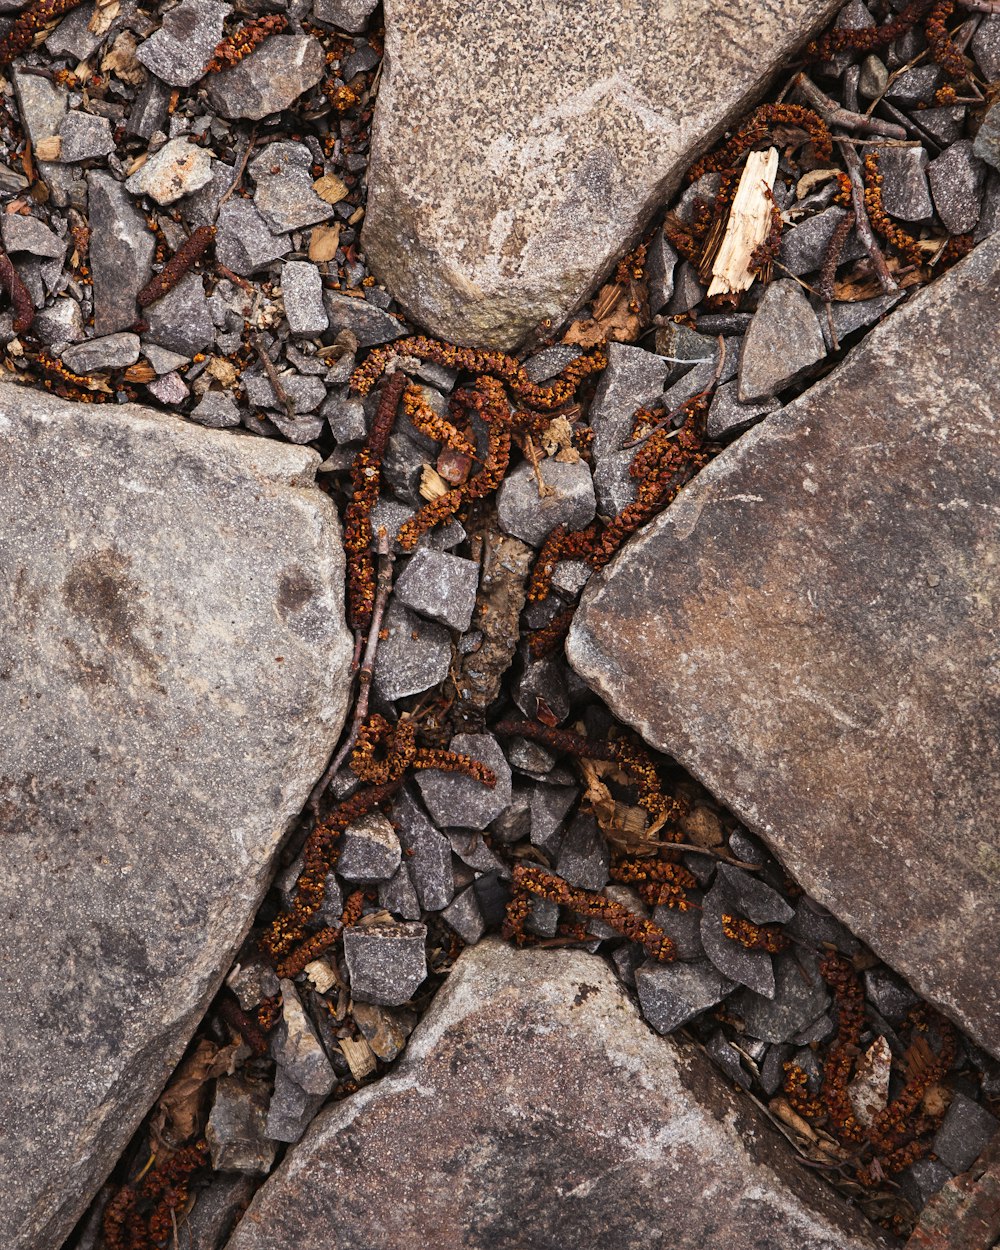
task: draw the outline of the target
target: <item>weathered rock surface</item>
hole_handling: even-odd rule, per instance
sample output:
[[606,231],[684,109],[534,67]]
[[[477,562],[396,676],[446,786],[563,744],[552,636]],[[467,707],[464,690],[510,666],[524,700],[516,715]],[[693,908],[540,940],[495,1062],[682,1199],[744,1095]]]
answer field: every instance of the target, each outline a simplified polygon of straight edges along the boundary
[[362,238],[369,265],[413,317],[437,336],[479,346],[512,347],[546,317],[557,324],[581,302],[680,179],[696,153],[753,103],[773,69],[837,7],[824,0],[769,1],[750,10],[733,0],[669,0],[553,5],[543,0],[498,3],[485,10],[465,0],[387,0],[385,58],[373,129],[368,208]]
[[264,439],[238,439],[142,408],[75,405],[9,385],[0,388],[0,713],[9,730],[0,747],[0,894],[3,922],[0,1010],[8,1024],[0,1057],[0,1122],[18,1130],[0,1137],[6,1196],[0,1216],[0,1244],[25,1250],[59,1246],[176,1064],[260,904],[272,852],[325,764],[344,717],[351,644],[342,617],[343,565],[334,505],[313,485],[317,454]]
[[702,1053],[658,1038],[643,1022],[606,963],[591,955],[558,951],[513,952],[492,938],[463,953],[391,1076],[324,1111],[278,1171],[259,1193],[228,1244],[228,1250],[263,1250],[281,1246],[325,1250],[332,1245],[401,1250],[433,1245],[438,1250],[508,1250],[576,1245],[616,1250],[642,1245],[659,1250],[730,1246],[746,1250],[796,1246],[800,1250],[859,1250],[880,1244],[864,1220],[793,1160],[788,1147],[752,1105],[731,1092]]
[[1000,856],[993,833],[1000,795],[995,610],[998,595],[997,440],[1000,376],[983,365],[983,345],[995,341],[1000,302],[1000,237],[993,236],[938,282],[889,316],[830,376],[726,450],[587,588],[567,645],[573,666],[649,741],[686,765],[750,827],[764,836],[804,888],[994,1054],[1000,1055],[1000,1004],[994,988],[1000,950]]

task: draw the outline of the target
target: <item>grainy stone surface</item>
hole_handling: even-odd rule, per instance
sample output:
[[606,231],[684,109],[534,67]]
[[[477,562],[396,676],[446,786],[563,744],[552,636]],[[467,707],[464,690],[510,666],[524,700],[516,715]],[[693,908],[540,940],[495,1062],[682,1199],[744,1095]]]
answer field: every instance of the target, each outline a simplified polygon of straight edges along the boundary
[[139,47],[136,54],[139,61],[166,83],[176,86],[189,86],[201,78],[217,44],[222,37],[224,20],[230,12],[230,5],[213,0],[185,0],[164,14],[162,26]]
[[1000,1055],[1000,1012],[993,973],[1000,955],[1000,856],[990,834],[1000,796],[1000,762],[996,732],[995,604],[998,587],[996,446],[1000,377],[982,364],[984,344],[995,343],[1000,303],[1000,237],[994,235],[936,283],[890,315],[835,373],[722,453],[586,590],[567,644],[572,664],[646,739],[687,766],[751,828],[763,835],[804,888],[992,1053]]
[[301,94],[320,81],[325,67],[323,47],[317,39],[301,34],[272,35],[235,66],[211,75],[208,84],[208,96],[214,108],[225,118],[258,120],[292,106]]
[[0,388],[0,569],[0,706],[6,725],[18,724],[0,746],[0,888],[4,925],[0,1010],[19,1027],[7,1031],[0,1059],[0,1122],[20,1128],[0,1141],[7,1193],[0,1215],[0,1243],[13,1249],[58,1246],[122,1150],[183,1051],[260,904],[272,854],[332,751],[345,712],[351,645],[342,617],[343,565],[335,507],[313,484],[317,455],[264,440],[237,440],[140,407],[75,405],[9,385]]
[[770,398],[800,379],[827,354],[818,319],[801,287],[789,278],[768,285],[755,313],[744,340],[739,362],[737,395],[740,402],[753,402]]
[[126,182],[126,189],[137,196],[148,195],[160,205],[168,205],[208,184],[212,179],[212,158],[208,150],[183,138],[177,138],[170,141],[150,157]]
[[137,319],[136,295],[151,277],[155,240],[142,215],[123,185],[106,173],[95,170],[88,175],[90,225],[91,233],[89,253],[92,271],[94,299],[94,333],[104,335],[129,328]]
[[565,1246],[666,1250],[730,1246],[745,1250],[871,1250],[881,1243],[861,1216],[793,1161],[786,1145],[750,1102],[729,1089],[701,1052],[657,1037],[644,1023],[607,965],[597,957],[568,951],[513,951],[490,939],[464,952],[413,1035],[396,1069],[380,1082],[326,1109],[258,1195],[228,1244],[228,1250],[327,1249],[333,1244],[377,1250],[408,1250],[430,1244],[437,1250],[544,1250]]
[[361,239],[371,267],[416,320],[438,336],[480,346],[513,347],[546,317],[557,324],[576,307],[681,178],[692,158],[749,107],[776,66],[836,8],[825,0],[768,0],[750,10],[733,0],[630,0],[553,5],[544,0],[505,0],[486,9],[467,0],[386,0],[386,55],[373,128],[368,210]]

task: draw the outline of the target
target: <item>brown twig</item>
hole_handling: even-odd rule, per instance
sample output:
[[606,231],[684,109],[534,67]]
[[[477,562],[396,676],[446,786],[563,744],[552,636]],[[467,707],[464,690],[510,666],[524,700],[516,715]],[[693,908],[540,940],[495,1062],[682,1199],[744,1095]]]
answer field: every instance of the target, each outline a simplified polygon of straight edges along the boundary
[[229,186],[220,199],[217,207],[217,211],[227,202],[237,188],[241,180],[249,158],[250,153],[255,145],[257,132],[256,126],[254,126],[249,136],[241,145],[241,150],[236,165],[234,176]]
[[865,188],[860,160],[850,140],[838,137],[837,142],[841,149],[852,187],[852,201],[855,217],[855,227],[870,259],[874,270],[885,293],[896,293],[899,289],[898,285],[888,269],[885,258],[875,238],[865,205]]
[[907,136],[906,132],[902,127],[875,117],[850,111],[838,106],[834,100],[824,94],[804,73],[800,73],[795,80],[795,86],[806,101],[823,119],[831,127],[838,126],[848,130],[869,132],[890,138],[905,140]]
[[358,672],[358,690],[356,704],[349,731],[320,780],[314,788],[309,800],[310,808],[316,815],[323,796],[331,782],[345,762],[356,744],[360,730],[367,717],[375,661],[379,643],[382,624],[392,586],[394,557],[384,531],[380,531],[378,541],[379,563],[373,612],[363,659]]
[[259,332],[252,335],[252,343],[264,369],[276,398],[284,409],[289,420],[295,420],[294,405],[281,383],[274,365],[270,358]]

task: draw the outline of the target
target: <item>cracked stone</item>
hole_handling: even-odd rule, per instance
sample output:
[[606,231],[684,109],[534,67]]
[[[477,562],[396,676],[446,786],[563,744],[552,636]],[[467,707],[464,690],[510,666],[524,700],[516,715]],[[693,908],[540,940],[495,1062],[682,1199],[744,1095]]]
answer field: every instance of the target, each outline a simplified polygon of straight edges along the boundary
[[291,242],[287,236],[278,236],[272,233],[261,215],[250,201],[235,197],[224,204],[219,211],[215,244],[216,255],[220,263],[242,277],[248,277],[265,268],[291,250]]
[[209,150],[191,142],[185,137],[171,140],[149,158],[125,183],[126,189],[135,195],[147,195],[160,205],[168,205],[208,184],[212,179],[212,157]]
[[778,410],[781,406],[779,401],[772,397],[757,402],[741,403],[738,397],[738,382],[732,381],[719,386],[714,394],[708,414],[706,430],[709,439],[720,439],[744,431],[765,415]]
[[136,297],[151,275],[156,241],[144,218],[121,183],[106,173],[95,170],[88,173],[90,238],[89,257],[93,282],[94,306],[94,331],[99,337],[129,328],[137,319]]
[[499,744],[492,734],[457,734],[449,745],[449,750],[465,754],[489,767],[496,775],[496,786],[491,789],[474,778],[457,773],[446,773],[435,770],[420,770],[416,779],[424,804],[437,826],[479,830],[484,829],[506,809],[512,797],[512,773]]
[[132,333],[123,332],[85,341],[66,348],[61,354],[61,359],[68,369],[77,374],[89,374],[103,369],[122,368],[135,363],[139,358],[140,338]]
[[271,1040],[272,1054],[279,1067],[283,1068],[295,1083],[308,1094],[326,1096],[336,1083],[336,1076],[313,1025],[303,1007],[294,983],[289,980],[281,980],[282,1012],[280,1023]]
[[399,1006],[409,1001],[427,976],[425,949],[427,930],[425,924],[412,922],[394,922],[361,927],[349,927],[344,930],[344,954],[348,971],[352,997],[360,1001],[387,1006]]
[[442,918],[458,935],[468,945],[473,945],[481,939],[485,932],[485,925],[474,887],[470,885],[458,894],[442,913]]
[[61,123],[59,134],[61,140],[59,158],[62,163],[73,163],[108,155],[116,149],[110,119],[75,110],[68,113]]
[[752,402],[772,397],[801,378],[827,354],[818,319],[807,298],[797,283],[788,279],[773,282],[767,287],[745,337],[739,363],[738,399],[742,402]]
[[[820,268],[826,256],[833,234],[846,215],[846,209],[832,205],[783,233],[778,259],[781,266],[796,275],[811,273]],[[842,262],[852,261],[865,253],[855,231],[851,231],[840,254]]]
[[303,261],[287,261],[282,265],[281,274],[282,299],[290,333],[297,337],[316,337],[327,329],[329,322],[323,300],[321,275],[315,264]]
[[399,840],[390,821],[379,813],[372,813],[350,824],[341,837],[339,844],[340,850],[336,865],[337,874],[349,881],[377,882],[386,880],[394,875],[400,865],[401,851]]
[[379,883],[378,892],[379,906],[385,908],[396,917],[406,920],[419,920],[421,916],[420,902],[413,883],[412,877],[406,864],[401,864],[390,879]]
[[5,250],[9,253],[27,252],[34,256],[62,260],[67,250],[67,243],[35,217],[21,215],[17,213],[8,213],[0,217],[0,232]]
[[773,958],[775,985],[773,997],[765,997],[747,988],[737,990],[728,1008],[744,1020],[748,1032],[754,1037],[773,1043],[785,1042],[793,1037],[806,1025],[817,1018],[828,1007],[829,995],[817,968],[815,958],[807,952],[800,952],[796,958],[786,952]]
[[300,143],[280,141],[266,145],[249,164],[249,172],[255,181],[254,204],[274,233],[280,233],[302,228],[328,219],[334,215],[334,206],[323,200],[313,189],[314,178],[312,174],[313,157],[308,148]]
[[497,496],[498,520],[503,531],[536,547],[540,546],[551,531],[561,524],[574,531],[584,528],[596,515],[596,501],[593,481],[589,467],[583,459],[573,463],[563,463],[551,457],[541,461],[539,470],[547,492],[542,494],[532,465],[526,461],[517,467],[504,479]]
[[235,66],[209,76],[208,95],[210,102],[220,115],[229,119],[260,120],[269,115],[290,108],[299,97],[319,82],[324,73],[325,61],[323,47],[317,39],[306,35],[279,35],[271,36]]
[[427,548],[422,548],[414,553],[395,585],[394,592],[402,603],[424,617],[461,632],[469,628],[475,604],[479,580],[479,564],[475,561],[453,556]]

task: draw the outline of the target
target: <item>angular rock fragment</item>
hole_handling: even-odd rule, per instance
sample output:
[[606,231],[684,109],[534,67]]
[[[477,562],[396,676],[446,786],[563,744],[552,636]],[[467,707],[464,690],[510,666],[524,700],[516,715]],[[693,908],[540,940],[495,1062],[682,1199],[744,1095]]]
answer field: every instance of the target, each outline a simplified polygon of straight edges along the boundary
[[133,364],[138,360],[140,349],[140,338],[133,333],[124,332],[88,340],[65,349],[61,354],[62,361],[69,370],[78,374],[88,374],[104,369],[121,368]]
[[246,278],[264,268],[290,250],[291,244],[287,236],[274,234],[252,203],[237,197],[228,201],[219,211],[215,247],[218,261],[241,276]]
[[449,750],[461,753],[485,764],[496,776],[496,785],[490,788],[478,780],[463,773],[421,769],[416,779],[423,800],[433,820],[440,826],[478,830],[485,829],[510,803],[512,791],[511,771],[499,743],[491,734],[457,734],[449,745]]
[[25,252],[34,256],[62,260],[67,250],[67,244],[37,218],[32,216],[23,216],[18,213],[8,213],[0,217],[0,236],[5,250],[9,253]]
[[[1000,1009],[989,970],[1000,960],[1000,867],[983,852],[982,832],[998,809],[1000,765],[994,719],[982,701],[995,641],[987,604],[997,596],[994,459],[984,451],[995,439],[1000,390],[997,372],[982,368],[981,345],[994,334],[1000,307],[1000,237],[993,235],[934,284],[891,313],[825,380],[724,451],[586,590],[566,646],[571,661],[619,715],[658,748],[686,765],[748,826],[763,835],[805,889],[992,1053],[1000,1054]],[[918,928],[898,923],[909,914],[926,918]],[[933,361],[919,348],[934,342]]]
[[[780,265],[791,273],[797,275],[806,274],[820,269],[827,254],[833,234],[846,215],[846,210],[838,206],[831,206],[783,233],[778,259]],[[841,252],[841,262],[847,262],[863,254],[863,249],[854,231],[848,237]]]
[[[794,0],[780,9],[749,12],[740,4],[672,3],[652,22],[643,3],[552,5],[536,0],[474,14],[463,0],[397,1],[386,6],[386,53],[373,128],[368,207],[362,237],[369,264],[415,320],[439,337],[483,347],[512,348],[543,320],[557,325],[578,306],[629,241],[638,237],[652,212],[677,186],[699,147],[749,107],[775,67],[832,11],[824,0]],[[533,48],[532,56],[510,56],[510,48]],[[454,126],[458,117],[475,119],[467,131]],[[471,63],[491,67],[488,73],[469,72]],[[417,130],[404,119],[420,116]]]
[[211,428],[231,428],[240,424],[240,414],[238,406],[230,395],[221,391],[207,391],[189,414],[190,419]]
[[470,886],[462,890],[442,913],[442,917],[467,945],[473,945],[481,939],[485,931],[485,925],[474,887]]
[[556,872],[572,886],[588,890],[602,890],[609,878],[610,852],[594,816],[580,812],[572,821],[560,843],[556,864]]
[[502,530],[538,548],[553,529],[565,524],[570,531],[584,528],[594,518],[596,507],[593,479],[588,465],[581,459],[573,463],[562,463],[552,457],[540,461],[541,488],[531,463],[525,462],[518,466],[504,479],[497,496],[498,517]]
[[360,1001],[389,1006],[400,1006],[411,998],[427,975],[425,948],[427,933],[425,924],[396,922],[344,929],[344,950],[352,996]]
[[258,120],[292,106],[299,96],[319,82],[323,75],[325,64],[323,48],[317,39],[301,34],[280,34],[269,37],[235,66],[211,75],[208,81],[208,96],[214,108],[225,118]]
[[790,279],[773,282],[767,287],[745,337],[739,363],[738,397],[741,402],[759,401],[772,397],[801,378],[827,354],[817,316],[799,285]]
[[304,144],[278,141],[267,145],[251,161],[248,168],[256,184],[254,203],[272,231],[279,234],[327,220],[334,214],[334,207],[322,199],[313,188],[314,179],[311,171],[313,156]]
[[186,273],[173,289],[145,309],[144,315],[149,327],[145,334],[154,343],[188,358],[210,346],[215,338],[215,330],[201,275],[196,273]]
[[957,1091],[953,1097],[944,1120],[934,1139],[933,1152],[955,1175],[966,1171],[990,1142],[1000,1129],[1000,1122],[984,1107]]
[[780,406],[779,400],[769,398],[752,403],[740,403],[737,392],[738,383],[734,381],[722,385],[714,392],[706,423],[706,431],[709,439],[718,439],[742,432],[768,413],[776,411]]
[[412,1037],[397,1069],[372,1088],[329,1107],[256,1197],[226,1250],[268,1250],[280,1246],[327,1250],[333,1237],[344,1245],[410,1247],[424,1244],[430,1227],[436,1250],[575,1245],[615,1250],[642,1245],[698,1250],[706,1246],[795,1246],[802,1250],[872,1250],[879,1242],[861,1215],[794,1161],[787,1145],[748,1100],[731,1090],[697,1048],[659,1039],[649,1030],[603,960],[570,951],[512,951],[490,939],[463,953]]
[[452,863],[450,842],[432,823],[421,805],[408,789],[404,788],[392,810],[392,818],[397,825],[400,841],[407,854],[407,862],[421,906],[431,912],[443,910],[451,901],[455,893],[455,881]]
[[369,18],[377,5],[377,0],[315,0],[313,12],[317,21],[325,22],[348,32],[359,33],[364,30]]
[[773,994],[766,997],[749,989],[738,990],[728,1005],[731,1011],[742,1018],[750,1035],[756,1038],[773,1043],[785,1042],[795,1037],[803,1027],[818,1017],[827,1008],[829,997],[825,983],[819,973],[816,958],[802,950],[797,957],[787,953],[774,957],[775,986]]
[[668,1034],[722,1000],[733,988],[734,983],[727,978],[706,959],[696,959],[686,963],[659,963],[649,959],[636,970],[636,987],[643,1016],[659,1033]]
[[336,291],[326,290],[323,295],[332,331],[350,330],[357,338],[359,346],[364,347],[378,345],[392,340],[406,333],[406,327],[398,320],[365,299],[348,296]]
[[313,484],[317,455],[275,443],[241,441],[138,406],[73,405],[23,388],[4,387],[0,406],[2,616],[0,710],[10,726],[0,751],[4,976],[0,988],[3,1017],[17,1020],[0,1053],[0,1121],[20,1128],[0,1141],[0,1158],[11,1185],[0,1215],[0,1242],[19,1249],[60,1245],[164,1085],[216,991],[266,888],[271,858],[336,744],[348,697],[351,642],[343,623],[343,563],[336,508]]
[[336,1081],[336,1077],[313,1025],[304,1009],[293,982],[283,979],[280,984],[282,1003],[281,1021],[272,1038],[271,1049],[276,1062],[301,1089],[312,1095],[323,1096],[329,1093]]
[[92,273],[94,300],[94,333],[100,336],[129,328],[137,320],[136,298],[140,290],[149,281],[155,248],[155,240],[142,215],[123,186],[107,173],[95,170],[88,173],[90,239],[89,256]]
[[421,916],[421,907],[408,866],[402,863],[391,878],[379,883],[378,892],[379,906],[390,912],[393,916],[406,920],[419,920]]
[[930,186],[937,214],[951,234],[961,234],[971,232],[978,222],[981,209],[981,198],[986,169],[984,162],[974,153],[972,140],[960,140],[948,148],[929,165]]
[[340,848],[336,866],[337,873],[349,881],[378,882],[392,877],[400,865],[401,850],[398,838],[389,820],[379,813],[373,813],[354,822],[344,831],[339,843]]
[[380,697],[390,701],[429,689],[443,681],[448,675],[452,649],[450,635],[443,626],[425,620],[398,603],[391,601],[383,623],[383,637],[376,656],[373,684]]
[[329,322],[323,302],[322,281],[319,270],[315,265],[305,261],[287,261],[282,265],[281,276],[282,298],[290,333],[297,337],[316,337],[327,329]]
[[475,604],[479,578],[479,564],[473,561],[423,547],[415,553],[393,589],[401,602],[421,615],[462,633],[469,628]]
[[218,1171],[238,1171],[256,1173],[268,1173],[274,1162],[277,1147],[265,1136],[268,1099],[266,1085],[238,1076],[221,1077],[216,1083],[214,1099],[206,1130],[213,1168]]
[[879,150],[879,172],[883,175],[882,202],[886,212],[893,216],[909,222],[923,221],[931,216],[934,210],[927,174],[928,160],[926,151],[919,143],[911,146],[888,146]]
[[75,110],[67,114],[60,126],[60,145],[59,160],[64,163],[73,163],[105,156],[114,151],[115,144],[109,119]]
[[159,79],[173,86],[188,87],[201,78],[218,42],[222,39],[224,19],[230,14],[230,5],[216,0],[183,0],[180,4],[164,13],[161,27],[136,50],[137,59]]
[[168,205],[208,184],[212,179],[212,159],[209,150],[182,138],[171,140],[147,159],[141,167],[126,180],[126,189],[136,195],[147,195],[160,205]]

